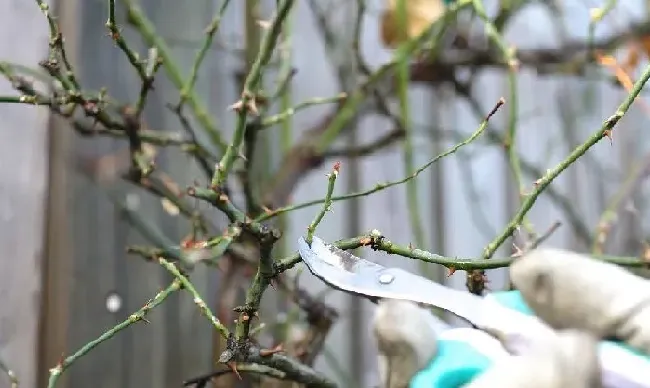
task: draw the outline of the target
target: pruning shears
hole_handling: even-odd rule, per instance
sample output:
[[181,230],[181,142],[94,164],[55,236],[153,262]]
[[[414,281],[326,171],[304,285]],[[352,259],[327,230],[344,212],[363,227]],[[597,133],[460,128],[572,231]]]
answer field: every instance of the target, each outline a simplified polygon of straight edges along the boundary
[[[299,253],[310,272],[332,288],[369,299],[374,302],[384,299],[406,300],[443,309],[467,321],[475,327],[497,338],[510,355],[523,355],[531,345],[557,335],[553,329],[529,311],[525,311],[525,303],[517,291],[496,292],[484,297],[450,288],[399,268],[389,268],[355,256],[323,241],[314,236],[310,245],[302,236],[299,240]],[[610,388],[650,388],[650,357],[639,352],[619,342],[603,341],[599,349],[602,372],[603,386]],[[427,387],[446,388],[459,387],[468,383],[481,372],[490,367],[491,363],[484,355],[464,345],[455,350],[448,346],[444,357],[436,357],[433,367],[434,373],[429,373]],[[520,310],[523,304],[524,312],[510,307],[518,306]]]

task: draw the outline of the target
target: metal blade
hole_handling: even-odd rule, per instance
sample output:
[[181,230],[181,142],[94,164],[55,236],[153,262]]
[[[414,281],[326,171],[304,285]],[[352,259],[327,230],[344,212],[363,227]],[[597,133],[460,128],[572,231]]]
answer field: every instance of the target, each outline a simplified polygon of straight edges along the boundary
[[311,272],[331,287],[375,300],[382,298],[407,300],[437,307],[447,311],[468,321],[477,327],[493,333],[508,337],[512,335],[521,336],[535,335],[539,332],[551,330],[547,326],[537,319],[507,308],[493,301],[487,301],[482,297],[463,291],[453,289],[398,268],[388,268],[358,257],[326,243],[314,236],[311,246],[301,237],[299,241],[299,251],[303,260]]

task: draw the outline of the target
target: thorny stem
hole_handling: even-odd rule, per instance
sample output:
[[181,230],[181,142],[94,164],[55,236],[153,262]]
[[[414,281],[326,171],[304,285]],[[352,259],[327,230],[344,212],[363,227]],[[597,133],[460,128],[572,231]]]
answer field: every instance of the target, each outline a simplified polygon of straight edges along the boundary
[[192,294],[194,302],[198,307],[203,315],[209,320],[222,337],[228,338],[229,331],[216,317],[211,311],[191,282],[182,274],[174,264],[167,261],[163,258],[159,258],[159,263],[167,270],[182,284],[183,288],[190,292]]
[[239,154],[247,126],[248,113],[256,113],[257,109],[255,105],[255,100],[263,70],[271,58],[273,51],[276,46],[276,42],[282,31],[282,24],[288,15],[291,8],[295,0],[284,0],[278,7],[276,16],[262,39],[260,51],[247,76],[244,85],[241,100],[235,104],[235,109],[238,113],[236,126],[232,142],[228,145],[225,153],[217,166],[211,183],[212,187],[219,187],[224,183],[233,164]]
[[50,48],[49,53],[49,62],[53,64],[57,62],[57,50],[65,67],[65,78],[58,78],[66,88],[68,90],[79,90],[80,86],[77,80],[70,62],[67,55],[64,45],[63,37],[60,30],[51,13],[50,6],[42,0],[35,0],[42,13],[46,16],[50,31],[50,39],[49,44]]
[[180,91],[180,100],[177,107],[180,109],[187,99],[189,94],[193,91],[194,86],[198,77],[198,73],[201,65],[208,51],[212,44],[215,35],[219,28],[221,21],[230,2],[230,0],[223,0],[220,9],[208,26],[205,31],[206,36],[201,47],[196,56],[190,72],[189,78]]
[[[589,230],[584,222],[580,218],[570,200],[561,194],[550,185],[545,191],[549,196],[563,211],[567,216],[574,230],[579,238],[588,244],[591,240],[591,236]],[[530,176],[541,176],[544,171],[531,163],[521,159],[519,154],[517,158],[520,162],[522,169]],[[489,126],[486,129],[486,138],[490,143],[501,145],[508,141],[493,128],[491,130]],[[471,109],[477,117],[482,115],[482,108],[476,99],[468,93],[462,92],[469,104]]]
[[72,355],[60,361],[58,365],[50,369],[50,374],[48,382],[48,388],[54,388],[58,380],[63,373],[67,369],[76,361],[85,355],[101,343],[110,339],[119,332],[136,323],[142,321],[146,321],[145,316],[153,309],[162,303],[172,293],[179,290],[181,286],[180,281],[175,280],[165,289],[159,292],[153,299],[149,301],[139,310],[131,315],[125,320],[104,333],[96,339],[88,343]]
[[[508,267],[516,258],[512,257],[492,259],[447,257],[439,255],[423,250],[396,244],[381,236],[374,233],[369,234],[348,239],[340,240],[332,243],[332,245],[344,250],[351,250],[366,246],[370,246],[373,250],[377,250],[433,264],[441,265],[451,270],[465,270],[463,271],[494,269]],[[590,255],[595,259],[621,266],[635,268],[641,268],[647,266],[646,262],[640,258],[597,255]],[[276,260],[275,269],[276,273],[280,273],[292,268],[302,261],[298,253],[294,254],[282,259]]]
[[277,114],[265,117],[261,122],[261,127],[266,128],[278,124],[286,122],[291,117],[295,115],[299,110],[316,105],[321,105],[340,102],[345,100],[347,97],[347,93],[341,93],[332,97],[318,97],[306,100]]
[[[454,153],[475,140],[483,133],[487,126],[490,119],[506,101],[502,98],[497,103],[490,113],[486,116],[484,120],[476,131],[463,141],[457,144],[448,150],[438,155],[419,168],[412,174],[402,179],[381,184],[377,184],[374,188],[359,192],[330,198],[332,202],[365,196],[384,190],[388,188],[402,184],[410,180],[415,178],[429,167],[441,159]],[[319,199],[295,205],[292,205],[273,210],[266,214],[260,216],[255,221],[260,222],[267,220],[281,214],[323,203],[326,199]]]
[[524,217],[536,201],[539,196],[544,190],[555,178],[589,150],[594,145],[604,138],[611,136],[611,132],[615,126],[626,113],[647,82],[650,78],[650,66],[647,66],[639,80],[634,85],[632,90],[624,100],[613,115],[605,120],[601,128],[597,131],[581,145],[576,148],[568,157],[554,168],[548,171],[542,178],[535,182],[535,188],[532,193],[528,195],[517,213],[506,227],[504,231],[485,247],[484,251],[483,258],[488,259],[492,257],[496,251],[515,230],[521,223]]
[[[157,33],[154,27],[138,6],[135,5],[133,0],[123,0],[123,4],[127,7],[128,19],[130,24],[134,26],[148,45],[157,48],[164,64],[164,67],[171,81],[177,89],[182,90],[185,83],[178,67],[171,54],[171,51],[165,42]],[[217,146],[221,152],[225,152],[226,148],[226,144],[221,137],[221,134],[213,118],[208,112],[201,100],[194,91],[188,91],[187,97],[187,101],[198,121],[208,134],[215,146]]]
[[144,67],[138,54],[134,50],[130,48],[126,41],[123,37],[116,23],[115,10],[115,0],[108,0],[108,19],[106,23],[106,27],[109,31],[111,39],[113,40],[125,55],[133,67],[135,68],[143,83],[148,82],[148,78]]
[[[283,380],[286,378],[286,373],[263,365],[238,363],[236,366],[236,370],[241,373],[253,373],[259,375],[264,375],[278,379]],[[218,377],[233,373],[233,370],[229,369],[223,369],[189,379],[183,382],[183,386],[205,387],[208,386],[208,382],[212,381]]]
[[332,196],[334,189],[336,180],[338,176],[340,169],[340,163],[336,162],[331,172],[327,175],[328,179],[328,186],[326,195],[323,204],[323,208],[309,225],[307,229],[307,235],[306,239],[307,243],[311,244],[315,230],[322,220],[327,212],[331,210],[332,200]]

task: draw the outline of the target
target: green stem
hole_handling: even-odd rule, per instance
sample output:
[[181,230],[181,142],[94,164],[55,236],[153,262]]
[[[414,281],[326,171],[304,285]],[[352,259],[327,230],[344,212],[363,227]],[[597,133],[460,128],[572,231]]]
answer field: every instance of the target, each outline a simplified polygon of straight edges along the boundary
[[[467,145],[472,142],[480,136],[488,125],[489,120],[506,101],[500,100],[486,117],[477,130],[466,139],[444,152],[438,155],[411,174],[402,179],[381,184],[377,184],[374,188],[359,192],[340,196],[333,197],[329,200],[333,202],[354,198],[366,196],[391,187],[403,184],[415,178],[429,167],[441,159],[454,153],[459,149]],[[261,222],[281,214],[300,209],[323,203],[327,199],[319,199],[299,204],[283,207],[266,214],[260,216],[254,221]]]
[[331,210],[332,200],[332,196],[334,189],[336,180],[338,176],[340,168],[340,164],[337,162],[334,167],[332,171],[328,176],[328,186],[326,195],[323,203],[324,203],[322,210],[319,212],[315,218],[310,224],[307,229],[307,234],[306,241],[311,244],[315,230],[322,220],[327,212]]
[[219,28],[221,21],[230,2],[230,0],[223,0],[221,7],[208,26],[205,32],[206,35],[203,41],[203,43],[196,56],[190,71],[190,75],[186,83],[182,87],[180,93],[180,100],[177,106],[181,107],[188,98],[188,96],[193,92],[196,81],[198,77],[198,72],[205,57],[212,44],[215,35]]
[[532,193],[528,195],[519,210],[501,234],[488,244],[484,251],[483,257],[487,259],[491,258],[495,252],[515,230],[521,223],[524,217],[534,204],[539,196],[550,183],[566,169],[589,150],[594,145],[608,135],[619,121],[627,112],[634,101],[650,78],[650,66],[647,66],[639,80],[635,84],[631,92],[621,104],[613,115],[604,121],[603,125],[588,139],[574,150],[568,157],[554,168],[550,170],[541,178],[536,182],[536,186]]
[[[517,77],[516,72],[519,65],[514,50],[509,48],[499,30],[486,14],[482,0],[473,0],[473,7],[478,16],[485,23],[485,30],[488,37],[496,46],[508,67],[509,110],[508,125],[506,144],[506,150],[509,163],[518,192],[518,197],[522,199],[524,187],[522,181],[522,172],[516,149],[518,103],[517,90]],[[534,236],[533,226],[524,218],[523,222],[523,226],[531,236]]]
[[[404,155],[405,175],[407,176],[412,174],[415,170],[415,159],[413,148],[412,129],[410,123],[410,113],[408,96],[410,56],[405,56],[398,61],[397,66],[398,95],[400,115],[399,118],[400,123],[405,132],[404,140]],[[413,233],[416,246],[425,247],[425,242],[424,231],[419,206],[417,180],[413,179],[406,182],[407,204],[412,233]],[[408,31],[408,25],[406,0],[399,0],[397,8],[397,14],[399,27],[401,31]],[[421,268],[425,274],[428,272],[426,268]]]
[[218,164],[211,182],[211,186],[218,187],[224,183],[233,164],[237,157],[244,138],[247,125],[248,112],[256,112],[255,101],[255,95],[258,91],[263,69],[267,65],[276,46],[276,41],[282,30],[282,24],[294,3],[294,0],[284,0],[278,7],[277,14],[263,38],[260,50],[256,59],[251,69],[246,78],[241,101],[237,103],[238,116],[232,143],[228,145],[225,153]]
[[[144,14],[139,7],[134,4],[133,0],[122,0],[127,9],[129,21],[138,31],[148,45],[157,48],[163,61],[164,67],[169,78],[172,83],[178,90],[182,90],[185,83],[181,74],[180,70],[175,62],[170,49],[161,37],[157,33],[152,23]],[[198,121],[208,134],[214,144],[218,147],[221,152],[225,152],[227,146],[222,138],[216,123],[205,107],[202,101],[194,91],[190,91],[187,96],[187,101]]]
[[140,77],[142,82],[146,82],[148,78],[140,57],[133,49],[131,49],[118,28],[115,15],[115,0],[108,0],[108,19],[106,23],[106,28],[109,30],[111,39],[115,42],[120,49],[126,56],[130,63],[135,69]]
[[191,282],[183,275],[173,263],[167,261],[163,258],[159,258],[159,263],[167,270],[182,284],[183,288],[190,292],[192,294],[194,303],[196,304],[201,312],[212,324],[222,337],[227,339],[230,331],[221,323],[211,311]]
[[331,97],[318,97],[309,99],[301,102],[294,106],[283,107],[283,110],[279,113],[264,118],[261,123],[261,128],[267,128],[274,125],[286,123],[290,117],[294,116],[297,112],[308,107],[333,103],[344,101],[348,97],[344,92]]
[[[377,250],[428,263],[440,265],[452,270],[466,270],[464,271],[495,269],[508,267],[516,258],[511,257],[491,259],[477,258],[469,258],[447,257],[439,255],[423,250],[396,244],[385,238],[378,238],[376,234],[370,234],[337,241],[331,244],[343,250],[350,250],[365,246],[371,246],[373,250]],[[642,268],[648,264],[642,259],[634,257],[624,257],[600,255],[589,255],[594,259],[621,266],[633,268]],[[303,260],[297,252],[291,255],[282,259],[276,260],[275,270],[277,274],[292,268]]]
[[333,142],[337,139],[340,132],[355,115],[361,103],[366,100],[366,94],[375,83],[381,80],[393,70],[396,66],[407,58],[415,56],[425,48],[424,43],[428,41],[430,32],[435,28],[446,22],[459,11],[470,4],[473,0],[457,0],[450,6],[442,17],[429,28],[420,35],[406,42],[396,50],[391,61],[381,66],[358,88],[351,94],[332,121],[321,135],[315,139],[313,144],[317,155],[320,155],[326,152]]
[[136,312],[132,314],[125,320],[104,333],[96,339],[88,343],[72,355],[64,359],[57,365],[50,369],[50,374],[48,382],[48,388],[54,388],[62,374],[76,361],[85,355],[103,342],[108,340],[124,329],[140,321],[146,321],[145,316],[153,309],[162,303],[172,293],[180,289],[181,284],[177,279],[172,284],[157,294],[153,299],[148,302],[140,309]]

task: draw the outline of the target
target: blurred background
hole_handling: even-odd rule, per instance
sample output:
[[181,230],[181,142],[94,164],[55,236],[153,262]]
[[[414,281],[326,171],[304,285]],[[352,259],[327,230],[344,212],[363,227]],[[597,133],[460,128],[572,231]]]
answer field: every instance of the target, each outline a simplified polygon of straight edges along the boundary
[[[253,189],[271,208],[324,198],[328,174],[336,160],[342,163],[335,196],[364,190],[402,178],[470,135],[502,96],[506,101],[479,139],[436,163],[409,182],[351,200],[335,202],[315,234],[329,242],[377,230],[392,241],[452,257],[479,258],[487,244],[500,233],[521,204],[520,192],[529,193],[537,180],[601,127],[603,120],[612,115],[646,65],[650,49],[650,15],[647,1],[563,1],[485,0],[486,12],[520,58],[515,83],[479,18],[468,10],[449,23],[434,59],[413,56],[408,91],[409,130],[400,127],[399,82],[390,74],[382,79],[343,125],[335,140],[319,155],[304,154],[309,141],[316,141],[342,107],[338,93],[355,91],[365,80],[364,68],[376,69],[393,59],[386,17],[394,2],[384,0],[297,0],[280,46],[264,74],[265,91],[281,90],[263,114],[271,122],[259,132],[253,162],[233,175],[231,197],[242,204],[247,194],[236,177],[243,174],[256,183]],[[193,231],[194,212],[200,212],[219,236],[228,220],[208,204],[189,198],[182,207],[121,177],[129,170],[129,145],[124,136],[85,119],[53,112],[46,106],[22,105],[6,66],[0,79],[0,247],[0,359],[17,374],[22,388],[46,386],[49,368],[133,313],[169,283],[169,273],[151,261],[127,252],[126,246],[158,246],[163,241],[178,249]],[[176,139],[186,139],[192,126],[201,140],[216,150],[205,127],[215,126],[229,143],[237,116],[228,108],[239,99],[243,79],[257,52],[265,25],[276,9],[275,0],[235,0],[228,5],[212,42],[205,46],[206,28],[220,11],[223,0],[142,0],[138,5],[151,25],[126,20],[128,1],[116,1],[117,23],[127,43],[145,59],[149,48],[162,44],[174,63],[165,58],[143,110],[143,128]],[[529,213],[526,224],[494,256],[507,257],[523,246],[528,226],[546,238],[543,245],[614,255],[647,257],[649,142],[645,142],[650,109],[645,91],[614,131],[551,184]],[[91,351],[67,370],[57,387],[180,387],[188,379],[217,369],[215,362],[225,345],[186,293],[176,293],[148,315],[149,324],[135,324]],[[68,57],[84,90],[97,94],[103,87],[112,101],[135,102],[142,82],[126,56],[115,46],[106,27],[108,0],[53,0],[50,9],[63,34]],[[346,387],[376,386],[376,352],[369,326],[374,305],[329,289],[305,271],[295,287],[324,302],[337,313],[319,334],[327,338],[314,354],[314,366]],[[38,63],[48,57],[49,23],[36,2],[21,0],[0,1],[0,61],[16,72],[47,85],[48,75]],[[236,318],[231,308],[241,303],[255,269],[239,260],[244,255],[229,250],[217,264],[195,266],[191,281],[221,321],[228,325]],[[312,331],[287,289],[268,289],[262,302],[259,341],[269,347],[282,341],[289,350]],[[208,182],[203,169],[184,147],[148,146],[145,151],[156,161],[156,172],[149,182],[173,191]],[[398,266],[464,289],[467,275],[362,248],[354,253],[389,266]],[[272,220],[284,232],[273,257],[288,256],[320,208],[317,204]],[[182,115],[173,108],[202,48],[207,51]],[[505,270],[487,271],[491,290],[508,286]],[[228,387],[239,384],[233,376],[222,376],[213,386]],[[299,110],[273,122],[272,116],[303,103]],[[603,20],[593,20],[592,8],[605,7]],[[512,157],[518,159],[521,175],[513,174]],[[293,387],[268,380],[264,386]],[[12,385],[0,374],[0,388]],[[426,7],[441,7],[433,0]],[[284,76],[286,87],[277,88]]]

